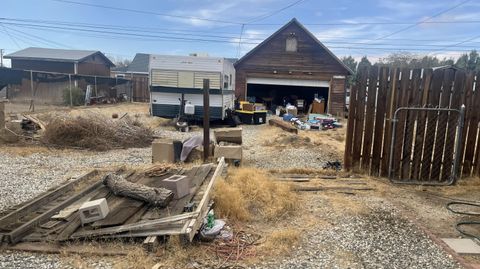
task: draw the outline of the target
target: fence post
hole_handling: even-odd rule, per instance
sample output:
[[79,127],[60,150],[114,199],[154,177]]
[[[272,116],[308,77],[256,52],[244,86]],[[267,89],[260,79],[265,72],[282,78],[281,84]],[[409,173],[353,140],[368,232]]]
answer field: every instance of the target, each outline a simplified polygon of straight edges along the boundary
[[30,106],[31,111],[34,112],[34,94],[33,77],[33,72],[34,71],[30,70],[30,82],[31,94],[32,98]]
[[70,103],[70,107],[73,107],[72,92],[72,87],[71,82],[72,84],[71,78],[71,74],[68,75],[69,79],[69,89]]
[[[209,117],[209,79],[204,79],[203,82],[203,128],[204,132],[203,137],[203,150],[204,155],[203,158],[206,162],[209,156],[210,144],[210,138]],[[180,107],[183,107],[183,103],[182,106]]]

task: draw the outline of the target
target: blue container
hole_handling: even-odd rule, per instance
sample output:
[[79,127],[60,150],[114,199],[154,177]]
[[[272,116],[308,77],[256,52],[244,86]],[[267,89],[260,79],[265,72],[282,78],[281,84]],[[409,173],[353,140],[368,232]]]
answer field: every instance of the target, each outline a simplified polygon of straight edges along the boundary
[[283,116],[283,120],[286,121],[290,121],[294,116],[291,114],[284,114]]

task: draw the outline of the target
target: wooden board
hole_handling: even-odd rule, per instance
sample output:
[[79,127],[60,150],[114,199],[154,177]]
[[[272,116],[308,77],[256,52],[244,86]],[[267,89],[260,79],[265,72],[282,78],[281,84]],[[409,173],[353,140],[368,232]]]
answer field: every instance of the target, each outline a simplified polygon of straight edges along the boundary
[[387,100],[385,129],[384,133],[383,144],[383,150],[381,166],[381,171],[380,176],[388,176],[388,172],[390,152],[391,137],[392,127],[392,120],[396,105],[397,101],[397,95],[398,79],[400,71],[398,68],[390,69],[390,79],[388,84],[387,93]]
[[[427,112],[423,111],[418,112],[414,138],[414,144],[412,156],[411,180],[421,181],[420,173],[423,150],[425,130],[426,128],[426,122]],[[420,103],[419,107],[426,107],[428,102],[429,93],[431,89],[432,78],[433,76],[433,71],[430,69],[425,69],[423,75],[422,88],[420,92]]]
[[[424,146],[424,152],[422,160],[422,166],[420,176],[421,179],[425,180],[429,180],[430,178],[431,161],[433,153],[435,138],[436,126],[438,114],[436,112],[429,111],[427,114],[427,121],[425,133]],[[428,107],[437,107],[439,103],[441,90],[444,74],[444,70],[438,69],[434,71],[433,75],[431,91],[429,94],[429,98],[427,104]]]
[[364,137],[362,155],[362,162],[361,167],[363,171],[369,171],[370,167],[373,137],[374,126],[375,110],[375,104],[377,93],[378,68],[371,68],[370,71],[368,81],[368,88],[366,108]]
[[[393,174],[396,179],[400,179],[401,175],[399,172],[401,168],[400,166],[401,162],[403,142],[406,120],[406,116],[407,112],[404,110],[397,112],[397,122],[395,128],[395,134],[393,158],[392,168],[393,170]],[[402,68],[401,71],[399,81],[397,82],[398,86],[396,90],[397,94],[395,100],[397,100],[393,105],[394,107],[392,117],[395,117],[395,112],[399,107],[408,107],[408,101],[410,93],[409,88],[408,90],[410,75],[410,70],[406,68]]]
[[[478,125],[480,118],[480,110],[474,104],[480,104],[480,83],[477,82],[475,86],[475,90],[473,93],[473,97],[469,99],[472,101],[468,106],[470,111],[469,116],[464,122],[468,122],[468,132],[466,140],[464,140],[465,146],[465,157],[463,165],[463,175],[469,176],[476,173],[473,170],[474,165],[474,161],[477,138]],[[467,83],[467,89],[470,89],[469,83]],[[480,76],[480,72],[476,73],[477,77]],[[467,133],[467,130],[464,129],[464,132]],[[472,72],[472,76],[476,75]],[[470,86],[473,88],[473,85]],[[477,149],[477,153],[479,152]]]
[[270,119],[269,121],[269,125],[277,126],[286,131],[289,132],[297,134],[298,133],[298,129],[288,122],[278,119]]
[[373,143],[372,160],[371,169],[370,174],[375,175],[379,175],[379,171],[380,167],[382,152],[383,134],[385,127],[385,114],[387,102],[387,94],[389,67],[381,67],[380,72],[380,76],[377,100],[376,106],[375,121],[374,139]]
[[365,112],[365,100],[367,83],[368,75],[368,69],[365,68],[365,70],[361,70],[357,77],[355,87],[358,87],[357,92],[358,97],[356,104],[356,113],[354,129],[353,146],[352,154],[353,158],[352,167],[354,171],[359,169],[361,166],[361,157],[363,141],[364,124]]

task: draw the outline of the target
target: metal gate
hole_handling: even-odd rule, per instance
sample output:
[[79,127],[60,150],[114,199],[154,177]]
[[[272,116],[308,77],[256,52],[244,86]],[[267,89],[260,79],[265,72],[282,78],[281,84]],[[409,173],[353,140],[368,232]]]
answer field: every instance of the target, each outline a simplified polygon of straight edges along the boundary
[[392,130],[389,159],[389,167],[388,171],[389,179],[395,183],[433,185],[449,185],[454,183],[458,177],[461,154],[462,137],[464,121],[465,107],[463,104],[460,109],[440,108],[401,107],[395,110],[394,117],[392,120]]

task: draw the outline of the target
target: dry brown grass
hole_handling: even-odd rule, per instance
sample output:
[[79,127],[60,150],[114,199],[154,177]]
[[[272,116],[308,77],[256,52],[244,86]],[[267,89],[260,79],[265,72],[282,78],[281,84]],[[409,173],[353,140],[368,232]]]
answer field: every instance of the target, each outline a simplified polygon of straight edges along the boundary
[[46,129],[42,141],[48,144],[64,147],[86,148],[101,151],[118,148],[143,147],[150,145],[153,139],[153,131],[149,128],[145,127],[141,122],[126,117],[122,119],[114,120],[100,114],[90,113],[88,115],[75,117],[67,114],[58,115],[46,124]]
[[224,217],[234,221],[261,220],[271,221],[287,215],[293,214],[298,207],[300,197],[291,188],[290,184],[280,183],[272,180],[269,174],[262,170],[251,168],[239,168],[235,169],[231,169],[226,179],[218,182],[214,190],[215,211],[220,217]]
[[270,256],[288,255],[290,253],[294,250],[294,247],[298,246],[301,239],[301,231],[297,229],[291,228],[287,228],[275,231],[267,235],[265,239],[265,243],[259,247],[260,252]]
[[148,254],[145,250],[140,247],[136,247],[138,248],[128,252],[130,253],[125,257],[118,259],[118,262],[115,263],[114,266],[115,269],[150,269],[155,265],[155,261],[152,256]]
[[211,263],[216,257],[211,257],[204,247],[197,245],[185,245],[181,243],[179,237],[175,236],[171,236],[165,246],[163,246],[157,250],[156,255],[158,260],[157,263],[161,266],[158,268],[163,268],[167,269],[174,268],[186,268],[187,264],[194,261],[202,263]]

